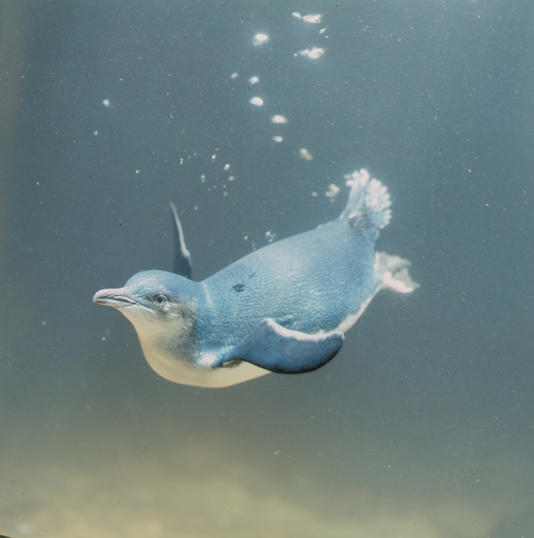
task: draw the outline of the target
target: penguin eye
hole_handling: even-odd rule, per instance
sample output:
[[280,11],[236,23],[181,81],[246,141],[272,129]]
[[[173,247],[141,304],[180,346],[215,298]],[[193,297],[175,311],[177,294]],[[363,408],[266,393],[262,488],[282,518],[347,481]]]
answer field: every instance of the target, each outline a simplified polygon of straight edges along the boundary
[[164,305],[168,302],[168,298],[165,295],[161,294],[158,294],[152,297],[152,302],[158,306],[162,306]]

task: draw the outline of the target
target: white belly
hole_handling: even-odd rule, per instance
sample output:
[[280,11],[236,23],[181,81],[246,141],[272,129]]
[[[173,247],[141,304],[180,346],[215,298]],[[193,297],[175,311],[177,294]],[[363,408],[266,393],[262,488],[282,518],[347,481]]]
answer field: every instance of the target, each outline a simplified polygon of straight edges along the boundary
[[146,359],[151,368],[162,377],[172,382],[201,387],[220,388],[238,384],[270,373],[269,371],[243,361],[239,365],[232,367],[223,367],[212,369],[196,367],[189,358],[178,358],[162,352],[155,346],[148,342],[141,340],[141,345]]

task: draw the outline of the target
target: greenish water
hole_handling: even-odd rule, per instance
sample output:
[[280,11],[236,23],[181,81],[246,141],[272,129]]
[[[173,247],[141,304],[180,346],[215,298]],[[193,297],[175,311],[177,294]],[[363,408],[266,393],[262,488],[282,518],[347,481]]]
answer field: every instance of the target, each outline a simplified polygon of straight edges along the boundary
[[[0,0],[0,260],[2,300],[0,315],[0,534],[18,537],[156,537],[509,538],[534,536],[533,323],[533,106],[534,62],[532,52],[534,9],[527,1],[306,2],[289,6],[283,2],[15,2]],[[272,375],[220,391],[171,384],[157,376],[145,362],[131,326],[117,313],[91,304],[96,289],[119,286],[137,270],[172,266],[172,236],[168,199],[179,207],[197,278],[203,278],[271,239],[306,230],[339,214],[345,199],[343,175],[364,166],[390,188],[393,216],[377,247],[410,259],[420,288],[410,296],[381,293],[348,335],[341,354],[320,371],[299,376]],[[322,14],[321,24],[309,24],[291,14]],[[315,60],[298,51],[324,48],[324,55]],[[253,46],[256,33],[269,34],[268,43]],[[325,197],[332,183],[342,189],[336,198]],[[288,124],[271,123],[274,114],[285,115]],[[248,103],[253,96],[264,99],[261,108]]]

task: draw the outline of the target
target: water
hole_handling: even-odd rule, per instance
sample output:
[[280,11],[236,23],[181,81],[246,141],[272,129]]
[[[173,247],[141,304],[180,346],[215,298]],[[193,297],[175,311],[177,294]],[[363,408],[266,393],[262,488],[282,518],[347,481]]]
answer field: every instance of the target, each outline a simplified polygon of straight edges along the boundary
[[[533,9],[528,1],[374,2],[228,2],[4,1],[0,1],[0,179],[1,183],[0,532],[16,537],[204,537],[433,538],[534,536],[533,384],[533,188]],[[340,355],[322,370],[301,376],[272,375],[228,389],[212,390],[169,384],[147,366],[131,326],[116,312],[92,305],[91,297],[98,288],[118,286],[139,269],[171,267],[173,239],[167,200],[174,200],[181,213],[197,279],[205,277],[254,248],[328,220],[342,209],[345,193],[342,175],[364,166],[390,188],[394,218],[379,240],[379,248],[411,259],[413,276],[423,285],[411,297],[381,293],[351,332]],[[291,14],[323,14],[321,24],[310,24]],[[323,47],[320,58],[294,53]],[[256,34],[268,34],[269,41],[253,46]],[[264,100],[261,108],[248,103],[254,95]],[[287,124],[271,123],[273,115],[285,116]]]

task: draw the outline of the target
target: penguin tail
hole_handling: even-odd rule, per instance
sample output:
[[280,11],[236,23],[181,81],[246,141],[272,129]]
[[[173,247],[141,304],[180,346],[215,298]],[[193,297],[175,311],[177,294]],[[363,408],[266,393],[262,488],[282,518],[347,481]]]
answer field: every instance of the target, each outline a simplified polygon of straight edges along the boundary
[[410,293],[419,287],[420,285],[412,279],[409,273],[410,261],[395,255],[391,255],[384,252],[376,252],[375,257],[375,271],[381,281],[381,288],[404,294]]
[[346,183],[350,190],[346,207],[339,217],[348,223],[351,228],[366,232],[375,238],[378,236],[378,231],[386,226],[391,221],[391,201],[387,188],[377,179],[371,178],[367,170],[361,169],[345,176]]

